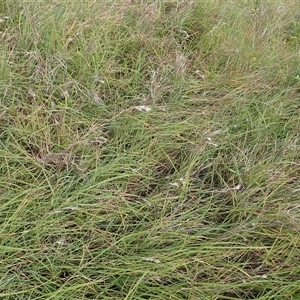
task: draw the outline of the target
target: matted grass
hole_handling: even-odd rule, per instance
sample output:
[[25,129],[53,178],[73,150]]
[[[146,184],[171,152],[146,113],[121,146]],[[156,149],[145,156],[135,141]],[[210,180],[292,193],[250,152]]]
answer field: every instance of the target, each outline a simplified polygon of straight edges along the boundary
[[300,180],[299,110],[300,106],[300,26],[298,1],[115,1],[23,1],[3,0],[0,6],[0,169],[0,299],[7,299],[215,299],[300,299]]

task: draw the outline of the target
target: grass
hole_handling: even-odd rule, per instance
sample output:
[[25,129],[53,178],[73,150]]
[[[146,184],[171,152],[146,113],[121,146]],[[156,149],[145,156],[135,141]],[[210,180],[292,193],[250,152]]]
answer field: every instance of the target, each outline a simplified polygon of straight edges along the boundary
[[300,299],[300,221],[299,198],[300,151],[299,130],[300,21],[297,12],[300,6],[298,1],[117,1],[23,1],[3,0],[0,7],[0,169],[0,258],[0,299],[212,299]]

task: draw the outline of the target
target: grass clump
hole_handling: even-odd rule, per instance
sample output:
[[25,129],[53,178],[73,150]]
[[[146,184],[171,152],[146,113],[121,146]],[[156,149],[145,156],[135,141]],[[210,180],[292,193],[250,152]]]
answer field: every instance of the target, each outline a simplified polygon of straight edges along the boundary
[[299,57],[297,1],[158,1],[86,2],[48,1],[22,2],[9,0],[1,2],[0,21],[0,75],[0,206],[1,237],[0,298],[5,299],[300,299],[299,174]]

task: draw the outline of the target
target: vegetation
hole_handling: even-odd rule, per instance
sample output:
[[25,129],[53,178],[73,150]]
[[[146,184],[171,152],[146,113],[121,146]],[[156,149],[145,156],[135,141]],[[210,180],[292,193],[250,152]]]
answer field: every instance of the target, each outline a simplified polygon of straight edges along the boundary
[[0,228],[0,299],[133,299],[196,299],[300,299],[300,180],[300,113],[300,34],[299,1],[203,1],[83,1],[25,1],[3,0],[0,6]]

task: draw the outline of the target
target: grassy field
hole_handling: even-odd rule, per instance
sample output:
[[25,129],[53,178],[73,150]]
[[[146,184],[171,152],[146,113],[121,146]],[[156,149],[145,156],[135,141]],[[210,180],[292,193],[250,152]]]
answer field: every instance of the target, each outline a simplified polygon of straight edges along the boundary
[[72,299],[155,300],[300,299],[300,74],[300,1],[274,1],[193,0],[163,1],[32,1],[2,0],[0,7],[0,293],[0,299]]

